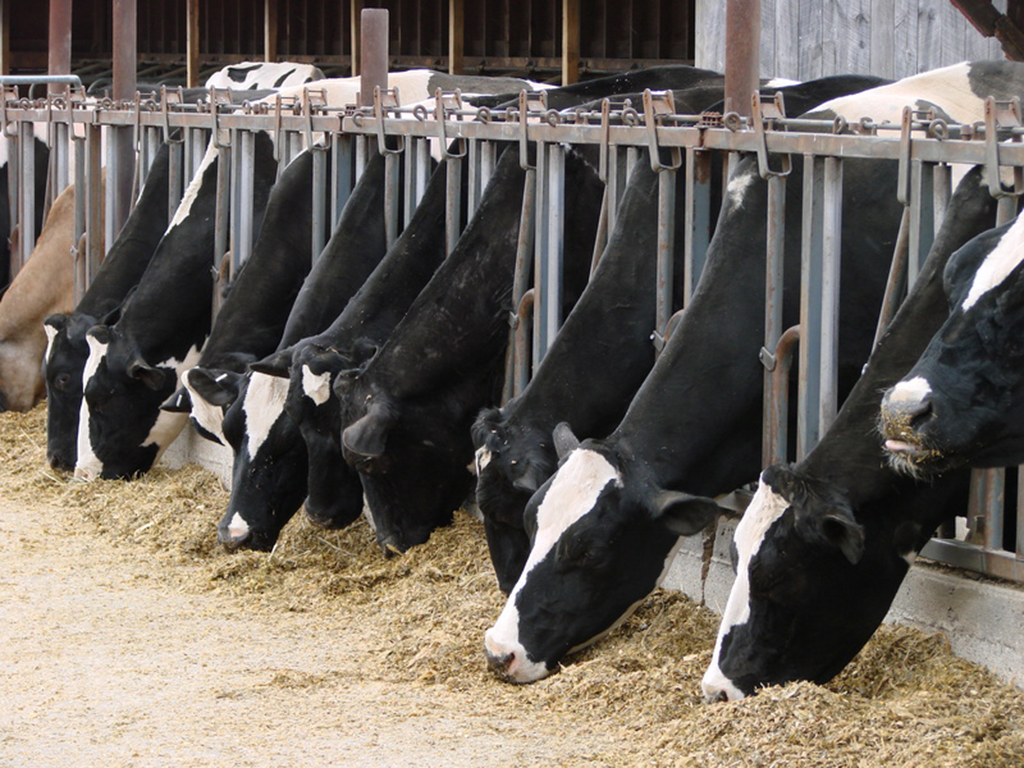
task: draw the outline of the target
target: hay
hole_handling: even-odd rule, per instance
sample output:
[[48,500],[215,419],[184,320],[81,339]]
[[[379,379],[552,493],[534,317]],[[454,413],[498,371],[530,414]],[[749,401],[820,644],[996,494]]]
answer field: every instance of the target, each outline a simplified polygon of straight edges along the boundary
[[[148,556],[164,580],[179,589],[228,593],[242,611],[301,612],[310,623],[350,621],[365,629],[368,680],[433,688],[440,700],[470,698],[482,712],[517,711],[576,730],[584,723],[593,732],[617,734],[620,747],[587,756],[587,765],[653,764],[683,766],[1019,766],[1024,764],[1024,694],[980,668],[955,657],[944,638],[897,627],[883,627],[847,670],[827,686],[800,683],[768,689],[742,702],[707,706],[700,701],[699,680],[710,658],[718,618],[678,594],[659,591],[647,598],[635,614],[596,648],[574,655],[556,675],[524,688],[503,684],[485,669],[481,638],[504,604],[489,564],[481,524],[460,512],[452,526],[436,532],[428,544],[390,561],[381,557],[371,530],[362,520],[342,532],[316,529],[301,514],[286,528],[274,552],[226,554],[215,546],[215,528],[228,499],[213,475],[193,466],[174,471],[162,467],[134,482],[107,481],[83,484],[55,474],[45,466],[45,410],[39,407],[29,414],[0,416],[0,447],[4,460],[3,490],[7,496],[65,508],[69,525],[89,524],[131,556]],[[331,669],[321,677],[285,675],[270,681],[278,688],[330,686]]]

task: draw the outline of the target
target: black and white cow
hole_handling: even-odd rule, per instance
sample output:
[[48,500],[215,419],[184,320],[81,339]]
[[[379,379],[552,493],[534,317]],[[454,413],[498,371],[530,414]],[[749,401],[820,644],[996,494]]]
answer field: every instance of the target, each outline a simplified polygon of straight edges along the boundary
[[[556,469],[557,456],[552,435],[556,424],[565,420],[577,436],[590,437],[607,434],[616,425],[654,361],[654,348],[647,340],[654,327],[657,211],[657,177],[646,160],[641,160],[631,175],[616,218],[616,226],[600,265],[524,392],[501,408],[482,411],[472,431],[477,452],[477,503],[483,515],[490,554],[501,588],[507,592],[514,586],[531,547],[522,520],[527,500]],[[828,78],[783,89],[788,110],[797,114],[833,96],[877,86],[887,81],[872,77],[851,76]],[[722,87],[702,85],[672,92],[677,112],[694,114],[714,106],[722,97]],[[683,223],[684,176],[679,174],[676,223]],[[714,190],[712,208],[717,209],[720,190]],[[777,89],[763,89],[766,98]],[[635,94],[634,101],[639,104],[643,94]],[[681,231],[674,242],[683,243]]]
[[[763,371],[758,356],[763,337],[766,186],[749,157],[732,174],[705,270],[691,304],[616,430],[605,440],[588,440],[566,456],[557,473],[532,497],[525,514],[534,545],[523,572],[495,625],[486,633],[485,648],[492,667],[511,681],[528,682],[548,674],[562,656],[597,639],[622,619],[656,586],[681,535],[696,533],[713,518],[716,506],[700,498],[726,493],[756,478],[760,466]],[[847,160],[845,164],[841,251],[857,257],[842,259],[839,340],[839,392],[849,391],[866,359],[902,209],[892,195],[894,164]],[[896,121],[908,102],[935,104],[957,121],[972,122],[981,118],[985,94],[1005,97],[1019,90],[1024,67],[1006,61],[959,65],[827,102],[811,114],[826,119],[841,115],[852,123],[864,115]],[[797,157],[788,186],[783,323],[786,327],[797,321],[800,188],[801,165]]]
[[169,148],[164,144],[155,157],[135,205],[92,281],[72,313],[50,315],[44,322],[48,343],[44,361],[47,407],[47,460],[52,468],[70,471],[75,467],[78,422],[82,396],[82,374],[88,354],[87,332],[93,325],[114,323],[126,296],[138,284],[167,228],[168,198]]
[[945,270],[945,289],[951,313],[911,370],[885,394],[881,407],[880,426],[890,461],[896,469],[915,475],[933,476],[956,466],[999,467],[1024,462],[1024,231],[1024,217],[979,235],[954,255]]
[[229,65],[209,76],[205,84],[206,88],[215,87],[236,90],[276,89],[293,86],[301,86],[324,78],[323,72],[314,65],[291,62],[258,62],[250,61]]
[[[83,479],[130,477],[146,471],[186,424],[186,415],[160,411],[159,405],[179,386],[179,374],[193,366],[210,331],[212,300],[217,154],[212,146],[202,161],[135,292],[128,299],[114,325],[96,325],[86,333],[90,353],[83,371],[83,397],[79,421],[75,475]],[[262,132],[255,134],[253,217],[257,231],[277,171],[269,136]]]
[[[522,197],[522,170],[517,152],[506,152],[498,162],[477,210],[454,249],[384,345],[366,365],[339,374],[333,387],[341,405],[342,445],[346,460],[359,470],[366,500],[375,522],[378,542],[385,551],[403,551],[426,540],[435,528],[450,521],[454,510],[463,502],[472,484],[470,427],[479,408],[495,399],[504,364]],[[566,203],[565,207],[563,304],[571,307],[584,287],[594,242],[602,188],[593,167],[570,149],[565,160]]]
[[[210,378],[242,375],[248,365],[273,351],[280,340],[290,311],[310,269],[313,199],[313,152],[307,149],[300,153],[283,171],[270,193],[260,230],[251,254],[244,264],[219,312],[195,369],[184,372],[181,386],[162,407],[166,411],[188,413],[200,434],[219,443],[224,443],[221,427],[224,411],[223,404],[210,404],[217,396],[192,398],[190,392],[208,385]],[[223,387],[217,384],[214,389],[219,392]]]
[[[255,422],[248,408],[230,410],[225,420],[225,436],[246,446],[246,456],[236,460],[236,474],[229,506],[218,530],[218,540],[227,548],[269,549],[308,493],[307,472],[324,486],[323,493],[331,495],[331,505],[306,502],[310,519],[323,526],[340,527],[352,522],[362,511],[362,490],[357,477],[345,465],[337,451],[334,456],[323,456],[314,436],[311,451],[303,439],[303,430],[296,416],[303,416],[305,400],[319,397],[318,372],[299,377],[299,395],[290,392],[289,365],[295,356],[310,363],[318,351],[332,359],[336,354],[361,363],[361,351],[369,353],[386,338],[444,258],[446,168],[438,167],[429,179],[424,197],[405,230],[374,266],[362,285],[352,284],[350,294],[355,293],[326,331],[296,343],[253,365],[243,406],[264,399],[263,413],[273,417],[273,421]],[[364,222],[351,216],[353,231],[359,231]],[[380,208],[374,221],[383,227]],[[383,248],[383,231],[378,246]],[[266,423],[263,432],[256,428]]]
[[[5,291],[11,279],[11,260],[12,248],[18,247],[21,227],[12,233],[10,214],[10,197],[9,176],[11,165],[9,155],[18,144],[5,134],[0,136],[0,294]],[[38,237],[43,225],[45,208],[49,155],[49,148],[46,142],[46,123],[37,122],[33,124],[34,190],[34,236]]]
[[742,698],[760,686],[802,679],[823,683],[838,673],[862,647],[883,619],[911,563],[939,523],[966,509],[967,473],[950,473],[933,483],[921,483],[888,467],[872,426],[878,417],[878,392],[899,378],[912,364],[947,314],[941,276],[952,251],[993,223],[996,207],[977,169],[965,177],[951,201],[939,234],[912,290],[870,359],[863,375],[823,439],[800,463],[773,465],[763,471],[757,491],[735,531],[733,549],[737,575],[724,610],[712,661],[701,683],[708,700]]

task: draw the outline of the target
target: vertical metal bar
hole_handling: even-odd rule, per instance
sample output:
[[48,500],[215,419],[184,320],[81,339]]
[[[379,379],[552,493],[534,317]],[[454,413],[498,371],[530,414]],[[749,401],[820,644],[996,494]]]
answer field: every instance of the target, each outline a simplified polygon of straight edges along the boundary
[[[108,230],[107,248],[112,247],[116,233],[120,231],[129,214],[134,176],[134,153],[133,128],[129,126],[109,128],[107,136],[111,144],[108,163],[108,188],[114,187],[113,193],[106,196],[113,204],[113,210],[107,210]],[[132,101],[136,91],[137,25],[136,0],[113,0],[113,100]]]
[[534,224],[535,239],[534,252],[534,290],[535,294],[531,376],[538,366],[546,348],[543,343],[543,333],[544,325],[541,318],[543,299],[546,292],[546,288],[549,229],[550,221],[548,215],[550,190],[548,180],[548,145],[539,141],[536,145],[536,189],[535,196],[536,214]]
[[215,200],[214,253],[215,288],[213,299],[214,314],[219,309],[220,299],[220,288],[219,279],[221,264],[229,248],[230,221],[231,217],[232,169],[231,165],[232,155],[231,148],[226,146],[217,148],[217,184]]
[[237,180],[237,195],[232,197],[232,207],[236,209],[237,230],[231,233],[232,244],[231,281],[236,277],[240,268],[251,255],[254,238],[254,183],[255,161],[255,133],[242,129],[232,144],[233,149],[238,145],[239,160],[235,176]]
[[385,225],[386,241],[388,248],[398,239],[398,202],[399,168],[400,157],[388,153],[385,157]]
[[481,142],[469,140],[467,157],[468,167],[468,201],[467,221],[472,218],[478,206],[482,192],[481,177],[481,155],[480,150]]
[[446,176],[446,197],[445,230],[446,254],[450,254],[454,248],[460,236],[462,175],[463,162],[461,158],[450,157],[445,160]]
[[676,170],[662,169],[658,174],[657,272],[656,301],[656,331],[664,339],[669,319],[673,312],[675,230],[675,210]]
[[727,0],[726,11],[726,25],[725,110],[736,112],[744,116],[751,115],[751,94],[758,89],[761,27],[761,0]]
[[264,60],[270,62],[276,61],[277,56],[278,19],[277,12],[277,0],[264,0]]
[[[544,241],[545,247],[539,266],[543,273],[537,284],[538,303],[535,313],[535,339],[534,362],[535,369],[548,350],[561,324],[561,305],[562,295],[565,156],[565,151],[561,145],[551,143],[547,148],[546,174],[547,186],[545,206],[539,208],[546,230]],[[542,178],[538,167],[538,179]]]
[[19,160],[18,175],[19,208],[18,221],[21,223],[17,264],[17,270],[12,267],[11,274],[12,279],[28,259],[35,245],[35,185],[35,169],[34,124],[28,120],[17,123],[19,136],[18,144]]
[[370,150],[368,146],[370,139],[368,136],[360,134],[355,137],[356,148],[355,149],[355,176],[358,181],[365,169],[367,161],[367,155]]
[[799,365],[797,460],[801,460],[817,442],[820,434],[819,414],[820,368],[822,252],[821,221],[823,209],[822,198],[818,193],[824,182],[823,162],[809,154],[804,156],[801,249],[801,295]]
[[416,174],[418,167],[416,161],[418,144],[422,143],[422,139],[408,138],[405,142],[404,150],[401,155],[401,160],[405,168],[403,184],[403,206],[404,210],[403,221],[403,227],[407,227],[410,223],[415,206],[414,202],[416,183]]
[[936,233],[940,229],[946,213],[952,192],[952,179],[951,166],[947,163],[939,163],[933,165],[933,183],[934,207],[933,211],[934,223],[933,228]]
[[55,122],[53,128],[54,142],[50,149],[51,155],[51,167],[54,171],[55,182],[53,188],[55,197],[68,186],[71,180],[69,157],[70,150],[69,129],[69,123]]
[[86,232],[87,220],[88,185],[90,180],[86,176],[87,155],[85,136],[74,138],[74,156],[76,187],[73,234],[74,303],[76,307],[88,286],[86,267],[86,252],[81,246],[83,245],[82,236]]
[[1015,550],[1018,557],[1024,556],[1024,467],[1017,467],[1017,476],[1018,484],[1016,510],[1017,518]]
[[934,237],[934,204],[931,168],[926,168],[922,161],[915,159],[911,161],[911,197],[910,206],[911,210],[908,270],[908,286],[914,286],[920,267],[927,255]]
[[873,343],[872,349],[877,347],[887,328],[902,302],[907,286],[907,268],[909,245],[910,213],[909,207],[905,207],[901,220],[882,303]]
[[418,143],[416,186],[414,203],[417,207],[425,194],[431,171],[431,159],[429,141],[422,141]]
[[104,188],[102,172],[102,128],[97,124],[86,123],[86,140],[87,163],[84,174],[86,180],[87,198],[86,213],[87,217],[86,230],[86,285],[90,285],[102,262],[105,252],[103,238],[99,234],[104,231],[105,220],[103,204],[104,196]]
[[448,8],[449,26],[448,73],[453,74],[461,74],[463,70],[465,23],[464,22],[464,0],[449,0]]
[[496,159],[495,142],[487,141],[480,142],[481,150],[481,175],[480,182],[482,195],[493,175]]
[[843,164],[841,159],[829,157],[824,160],[824,204],[822,226],[823,259],[822,280],[821,344],[820,429],[823,434],[833,422],[838,409],[838,337],[841,257]]
[[168,145],[169,152],[168,157],[169,168],[168,173],[168,223],[172,220],[175,212],[181,200],[183,192],[183,166],[185,150],[185,144],[173,142]]
[[699,152],[690,147],[686,149],[686,174],[687,184],[685,206],[684,249],[684,307],[688,303],[696,287],[705,262],[712,229],[711,214],[711,152]]
[[332,158],[332,203],[331,230],[335,228],[353,187],[354,157],[354,145],[352,137],[341,133],[333,133],[332,138],[333,147]]
[[388,9],[374,8],[363,8],[360,15],[361,33],[360,70],[360,106],[373,106],[374,87],[378,86],[384,91],[388,86],[388,36],[389,14]]
[[[72,0],[49,0],[49,34],[48,57],[48,75],[65,75],[71,73],[72,31]],[[48,88],[49,94],[56,94],[67,93],[69,87],[65,84],[57,84],[51,83]]]
[[328,237],[327,216],[327,193],[328,189],[327,178],[327,163],[326,148],[311,149],[313,153],[312,184],[312,230],[311,257],[314,262],[323,250]]
[[609,195],[608,216],[608,226],[609,232],[614,231],[617,215],[618,205],[624,185],[620,177],[620,155],[618,147],[611,143],[608,148],[607,181],[606,180]]
[[199,50],[200,43],[199,26],[199,0],[186,0],[186,57],[187,85],[191,88],[201,86],[200,79]]
[[521,393],[528,383],[531,366],[531,358],[527,345],[515,344],[516,339],[525,335],[525,331],[519,328],[520,318],[519,308],[527,292],[529,277],[535,244],[535,235],[537,176],[536,169],[530,169],[525,172],[523,197],[517,241],[516,262],[513,284],[512,325],[510,350],[513,357],[510,374],[507,378],[504,396],[505,401]]
[[[766,232],[765,313],[765,333],[763,354],[774,355],[783,331],[783,298],[786,177],[773,175],[767,179],[768,190]],[[778,419],[772,418],[782,393],[775,391],[774,367],[779,363],[772,357],[772,364],[764,372],[764,402],[762,460],[765,465],[784,459],[785,444],[779,450],[777,430]],[[788,382],[782,381],[779,386],[788,388]]]
[[623,186],[627,183],[632,171],[639,159],[639,150],[634,146],[628,146],[626,154],[626,171],[625,178],[622,180]]

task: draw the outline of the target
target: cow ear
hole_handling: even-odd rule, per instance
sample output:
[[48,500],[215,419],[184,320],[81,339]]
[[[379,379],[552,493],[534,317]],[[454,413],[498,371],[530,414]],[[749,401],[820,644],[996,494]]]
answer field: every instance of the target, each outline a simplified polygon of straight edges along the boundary
[[364,337],[361,337],[353,343],[351,350],[353,363],[363,363],[373,358],[379,350],[379,345]]
[[192,408],[192,402],[191,397],[186,387],[183,386],[178,388],[175,392],[160,405],[160,410],[173,413],[190,413]]
[[721,513],[725,511],[713,499],[696,496],[677,491],[661,490],[655,494],[652,504],[654,514],[670,532],[680,536],[688,536],[696,534],[705,528]]
[[112,338],[112,333],[110,327],[104,324],[94,325],[88,332],[86,336],[101,344],[109,344]]
[[513,486],[518,490],[530,493],[536,492],[547,478],[541,467],[535,462],[527,460],[523,471],[513,481]]
[[271,376],[282,378],[289,378],[292,359],[292,350],[290,348],[273,353],[261,360],[250,363],[249,368],[252,371],[262,373]]
[[212,406],[230,406],[237,398],[245,375],[233,372],[195,367],[186,371],[184,377],[189,388],[197,395]]
[[553,438],[555,450],[560,461],[579,446],[580,442],[573,432],[568,422],[561,422],[553,429]]
[[373,401],[366,414],[342,431],[342,443],[345,450],[358,456],[370,458],[378,457],[384,453],[388,434],[397,422],[399,416],[398,409],[384,398],[378,396]]
[[166,377],[164,371],[149,365],[140,356],[130,363],[127,369],[128,375],[140,381],[154,391],[160,389],[164,384]]
[[838,548],[851,564],[856,565],[863,556],[864,548],[864,534],[863,527],[857,523],[849,509],[834,507],[828,510],[809,515],[801,522],[805,526],[810,526],[817,537]]

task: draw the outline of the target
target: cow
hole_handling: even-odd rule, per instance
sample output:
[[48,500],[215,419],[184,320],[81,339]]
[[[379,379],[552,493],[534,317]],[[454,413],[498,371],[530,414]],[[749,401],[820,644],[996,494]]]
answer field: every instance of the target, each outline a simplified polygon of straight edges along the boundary
[[289,313],[311,267],[311,246],[313,199],[313,152],[322,150],[305,149],[286,166],[270,193],[259,234],[254,243],[252,252],[233,281],[197,363],[196,380],[192,381],[193,369],[184,372],[181,387],[160,407],[165,411],[189,414],[200,435],[225,445],[221,428],[223,406],[210,407],[207,398],[191,398],[190,391],[205,384],[207,375],[242,374],[249,364],[272,352],[280,340]]
[[[226,408],[223,433],[233,452],[232,496],[218,531],[218,538],[229,551],[237,548],[270,549],[282,527],[299,508],[306,494],[307,457],[301,435],[283,410],[288,381],[266,372],[252,371],[239,375],[196,368],[190,375],[194,395]],[[290,313],[277,350],[283,358],[290,359],[292,345],[324,329],[342,311],[387,252],[384,215],[385,159],[376,153],[370,157],[341,214],[333,235],[304,283]]]
[[[6,290],[11,280],[11,263],[12,255],[19,246],[22,228],[20,224],[12,230],[10,215],[11,211],[9,176],[11,165],[9,153],[18,145],[5,134],[0,136],[0,293]],[[34,132],[32,142],[33,146],[34,184],[34,235],[38,238],[44,222],[49,156],[49,148],[46,142],[46,123],[36,122],[33,126]]]
[[915,476],[933,477],[958,466],[999,467],[1024,462],[1024,268],[1024,218],[1019,217],[978,236],[953,255],[945,271],[944,285],[950,308],[949,315],[909,372],[884,394],[881,406],[880,427],[888,459],[894,468]]
[[[75,477],[87,480],[98,478],[128,478],[146,472],[188,421],[185,415],[160,411],[159,407],[178,386],[180,373],[193,366],[210,331],[212,300],[217,151],[210,145],[135,292],[126,301],[115,324],[94,326],[87,333],[89,356],[83,370],[83,397],[79,420]],[[277,170],[270,139],[264,131],[254,135],[253,206],[254,228],[257,232]]]
[[169,149],[163,144],[155,157],[135,205],[92,281],[71,314],[51,314],[43,322],[48,344],[43,361],[47,403],[47,460],[54,469],[70,471],[74,469],[79,416],[82,394],[82,372],[89,352],[85,334],[93,325],[113,323],[128,292],[136,286],[149,263],[167,226]]
[[45,393],[42,366],[47,340],[42,321],[50,313],[71,310],[74,298],[74,263],[73,258],[75,187],[70,184],[55,200],[46,219],[31,256],[0,299],[0,410],[28,411],[41,400]]
[[235,90],[277,89],[308,84],[325,78],[323,72],[314,65],[291,62],[258,62],[248,61],[229,65],[209,76],[205,83],[206,88],[227,88]]
[[[477,210],[455,248],[377,354],[365,364],[338,374],[332,387],[341,409],[343,457],[358,470],[365,496],[376,527],[377,541],[386,555],[424,542],[436,527],[446,524],[471,489],[473,450],[469,432],[473,420],[480,407],[494,400],[504,363],[522,196],[522,171],[518,154],[506,152],[500,159]],[[571,149],[565,155],[566,204],[563,303],[571,307],[584,287],[592,251],[602,188],[593,166]]]
[[947,314],[941,276],[952,251],[993,224],[996,206],[978,168],[965,176],[949,204],[941,229],[911,291],[869,360],[865,372],[824,437],[800,463],[772,465],[762,472],[758,488],[735,531],[732,551],[737,575],[723,614],[711,662],[701,685],[707,700],[736,699],[752,694],[760,686],[803,679],[823,683],[839,672],[862,647],[883,619],[911,563],[938,525],[966,509],[968,480],[966,472],[951,472],[933,482],[921,482],[888,466],[872,426],[878,417],[879,392],[905,374]]
[[[654,346],[646,341],[654,329],[657,177],[643,158],[633,170],[616,218],[616,228],[594,277],[556,337],[533,378],[522,394],[501,408],[482,411],[473,429],[477,475],[476,500],[483,516],[491,558],[502,590],[508,592],[517,580],[530,549],[521,514],[529,498],[554,471],[558,460],[551,434],[560,421],[568,422],[574,434],[585,437],[605,435],[617,424],[654,361]],[[801,112],[831,95],[865,89],[884,83],[879,77],[834,77],[783,89],[788,108]],[[676,111],[688,114],[715,109],[722,96],[722,87],[703,85],[672,92]],[[680,209],[685,201],[685,188],[679,187],[676,200]],[[677,209],[676,222],[685,220],[681,211]],[[683,243],[682,233],[677,233],[676,243]],[[775,89],[764,89],[766,98]],[[642,93],[632,97],[639,104]]]
[[[524,516],[534,544],[523,571],[495,625],[485,635],[485,652],[494,671],[513,682],[530,682],[548,674],[566,653],[591,643],[630,613],[632,607],[655,587],[666,568],[680,536],[698,532],[716,516],[716,506],[705,500],[756,480],[760,467],[763,368],[758,358],[764,331],[764,267],[767,191],[753,158],[744,158],[731,175],[705,269],[689,308],[615,431],[603,440],[587,440],[564,456],[559,469],[531,498]],[[841,249],[858,257],[842,259],[838,355],[839,393],[848,392],[867,357],[902,208],[890,194],[896,169],[892,163],[849,160],[845,162]],[[1024,82],[1024,67],[1010,62],[988,62],[947,68],[826,102],[806,116],[854,122],[866,114],[880,120],[897,118],[908,101],[928,102],[957,120],[980,120],[986,92],[1008,96]],[[797,322],[801,158],[794,158],[793,172],[787,186],[783,328]]]

